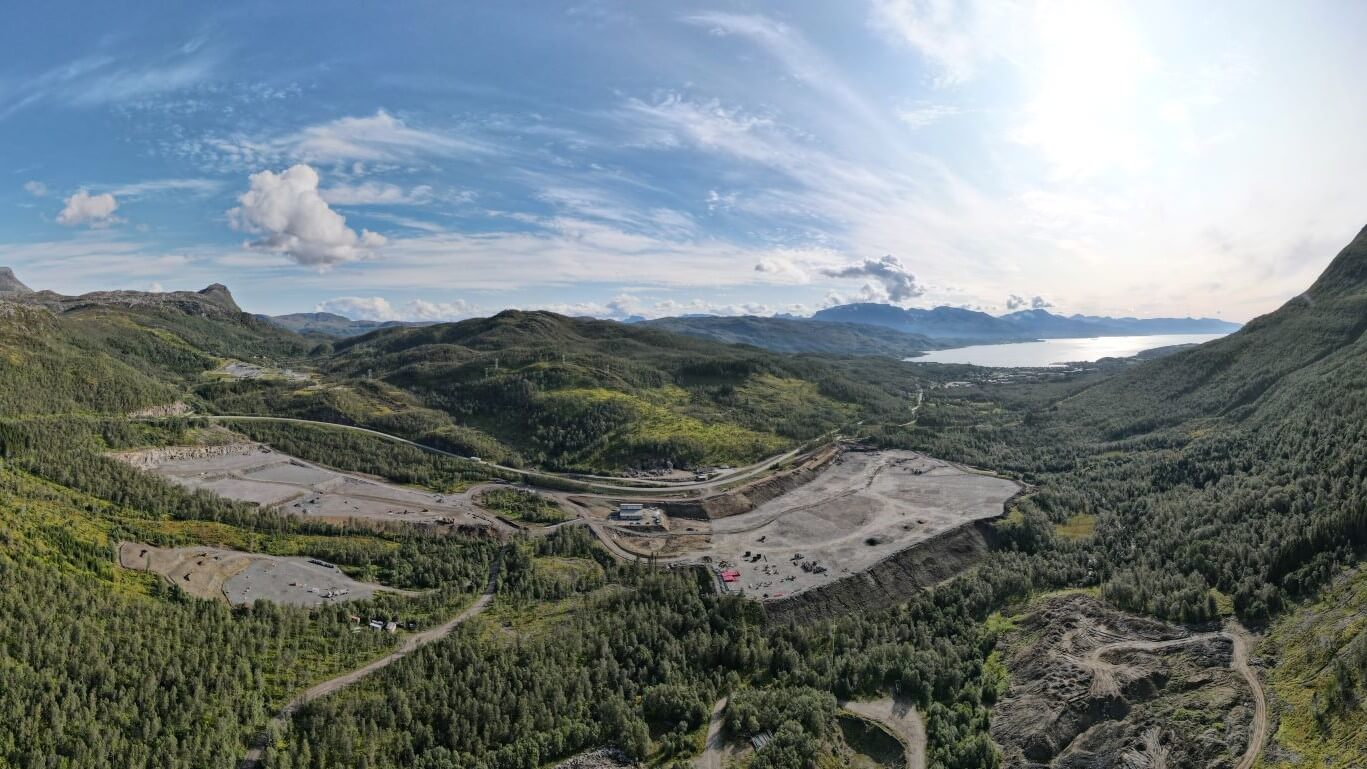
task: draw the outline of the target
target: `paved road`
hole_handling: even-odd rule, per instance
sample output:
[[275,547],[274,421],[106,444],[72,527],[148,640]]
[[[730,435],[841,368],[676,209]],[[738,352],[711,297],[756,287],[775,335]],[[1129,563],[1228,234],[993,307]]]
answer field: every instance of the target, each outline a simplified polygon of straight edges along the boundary
[[390,665],[424,646],[447,636],[463,623],[485,611],[493,600],[497,585],[497,579],[501,560],[497,558],[491,566],[489,580],[486,589],[473,604],[444,624],[407,637],[396,651],[392,653],[346,673],[313,686],[289,701],[270,722],[239,765],[239,769],[254,769],[259,766],[266,743],[273,728],[285,726],[296,711],[307,703],[346,688],[373,673]]
[[841,703],[844,709],[862,717],[880,723],[890,730],[904,744],[905,754],[905,762],[908,769],[925,769],[927,758],[927,739],[924,724],[918,712],[908,704],[888,698],[871,701]]
[[[702,491],[714,489],[759,474],[800,454],[801,447],[739,469],[722,477],[708,481],[683,483],[641,480],[637,485],[619,485],[577,480],[574,476],[505,466],[490,462],[479,463],[488,467],[533,478],[551,479],[557,482],[577,482],[594,489],[618,492],[639,493],[656,491]],[[371,435],[448,457],[469,461],[469,457],[440,449],[387,433],[363,427],[296,418],[248,415],[207,415],[194,414],[175,417],[136,417],[133,421],[163,421],[169,419],[200,418],[212,421],[226,420],[289,423],[342,429]]]
[[1121,641],[1096,647],[1088,656],[1088,662],[1104,666],[1101,657],[1108,652],[1123,650],[1152,651],[1174,647],[1213,638],[1223,638],[1231,641],[1233,647],[1231,669],[1241,674],[1247,682],[1254,698],[1254,715],[1247,749],[1235,769],[1252,769],[1265,746],[1269,731],[1267,698],[1260,681],[1248,663],[1249,632],[1236,621],[1231,620],[1224,631],[1196,635],[1184,638],[1165,641]]

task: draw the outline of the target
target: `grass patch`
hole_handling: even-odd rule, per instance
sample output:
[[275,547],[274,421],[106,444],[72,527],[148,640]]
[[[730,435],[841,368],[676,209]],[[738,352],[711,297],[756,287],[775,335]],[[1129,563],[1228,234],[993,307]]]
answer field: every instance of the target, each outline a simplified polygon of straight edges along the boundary
[[554,499],[529,490],[506,488],[497,488],[486,491],[479,495],[477,502],[486,509],[510,519],[526,523],[545,525],[559,523],[569,518]]
[[1084,514],[1079,514],[1071,517],[1054,527],[1056,535],[1066,540],[1075,541],[1091,537],[1095,531],[1097,520],[1096,515]]
[[[1263,755],[1295,755],[1297,762],[1263,760],[1262,767],[1314,766],[1326,769],[1348,769],[1367,765],[1367,707],[1363,706],[1367,691],[1359,668],[1345,695],[1342,675],[1352,679],[1362,647],[1367,644],[1367,569],[1358,568],[1337,580],[1312,601],[1277,620],[1258,652],[1276,660],[1267,678],[1274,695],[1279,722],[1273,740],[1283,751]],[[1342,697],[1341,706],[1328,707],[1330,700]]]

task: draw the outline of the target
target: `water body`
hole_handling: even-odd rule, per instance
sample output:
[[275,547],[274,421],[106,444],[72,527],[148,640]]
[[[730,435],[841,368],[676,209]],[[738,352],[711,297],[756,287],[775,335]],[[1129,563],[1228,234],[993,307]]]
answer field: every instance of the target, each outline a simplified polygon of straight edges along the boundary
[[1128,357],[1145,350],[1179,344],[1199,344],[1223,337],[1226,334],[1170,334],[1162,335],[1051,339],[1029,342],[976,345],[928,352],[922,356],[907,359],[916,362],[967,364],[989,367],[1050,367],[1072,362],[1092,362],[1105,357]]

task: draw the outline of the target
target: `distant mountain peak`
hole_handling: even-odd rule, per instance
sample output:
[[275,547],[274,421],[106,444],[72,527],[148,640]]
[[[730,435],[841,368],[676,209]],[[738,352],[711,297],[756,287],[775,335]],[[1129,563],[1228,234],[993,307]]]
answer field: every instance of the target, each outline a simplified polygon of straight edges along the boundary
[[7,295],[21,295],[34,293],[30,288],[18,280],[11,268],[7,267],[0,267],[0,296]]
[[227,287],[219,283],[214,283],[197,292],[201,296],[207,300],[215,303],[224,308],[236,312],[241,312],[240,307],[236,303],[231,293]]

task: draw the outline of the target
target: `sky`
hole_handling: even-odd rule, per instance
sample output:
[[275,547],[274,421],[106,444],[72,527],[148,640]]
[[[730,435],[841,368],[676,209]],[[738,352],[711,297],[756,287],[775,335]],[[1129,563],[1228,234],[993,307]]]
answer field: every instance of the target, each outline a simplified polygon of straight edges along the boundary
[[872,300],[910,307],[961,306],[996,313],[1039,306],[1063,313],[1251,319],[1304,290],[1367,221],[1366,52],[1367,3],[945,0],[585,2],[49,2],[10,7],[0,31],[0,260],[30,286],[70,294],[104,289],[185,290],[223,282],[247,311],[273,313],[324,310],[364,319],[447,320],[524,307],[603,317],[812,312],[834,304]]

